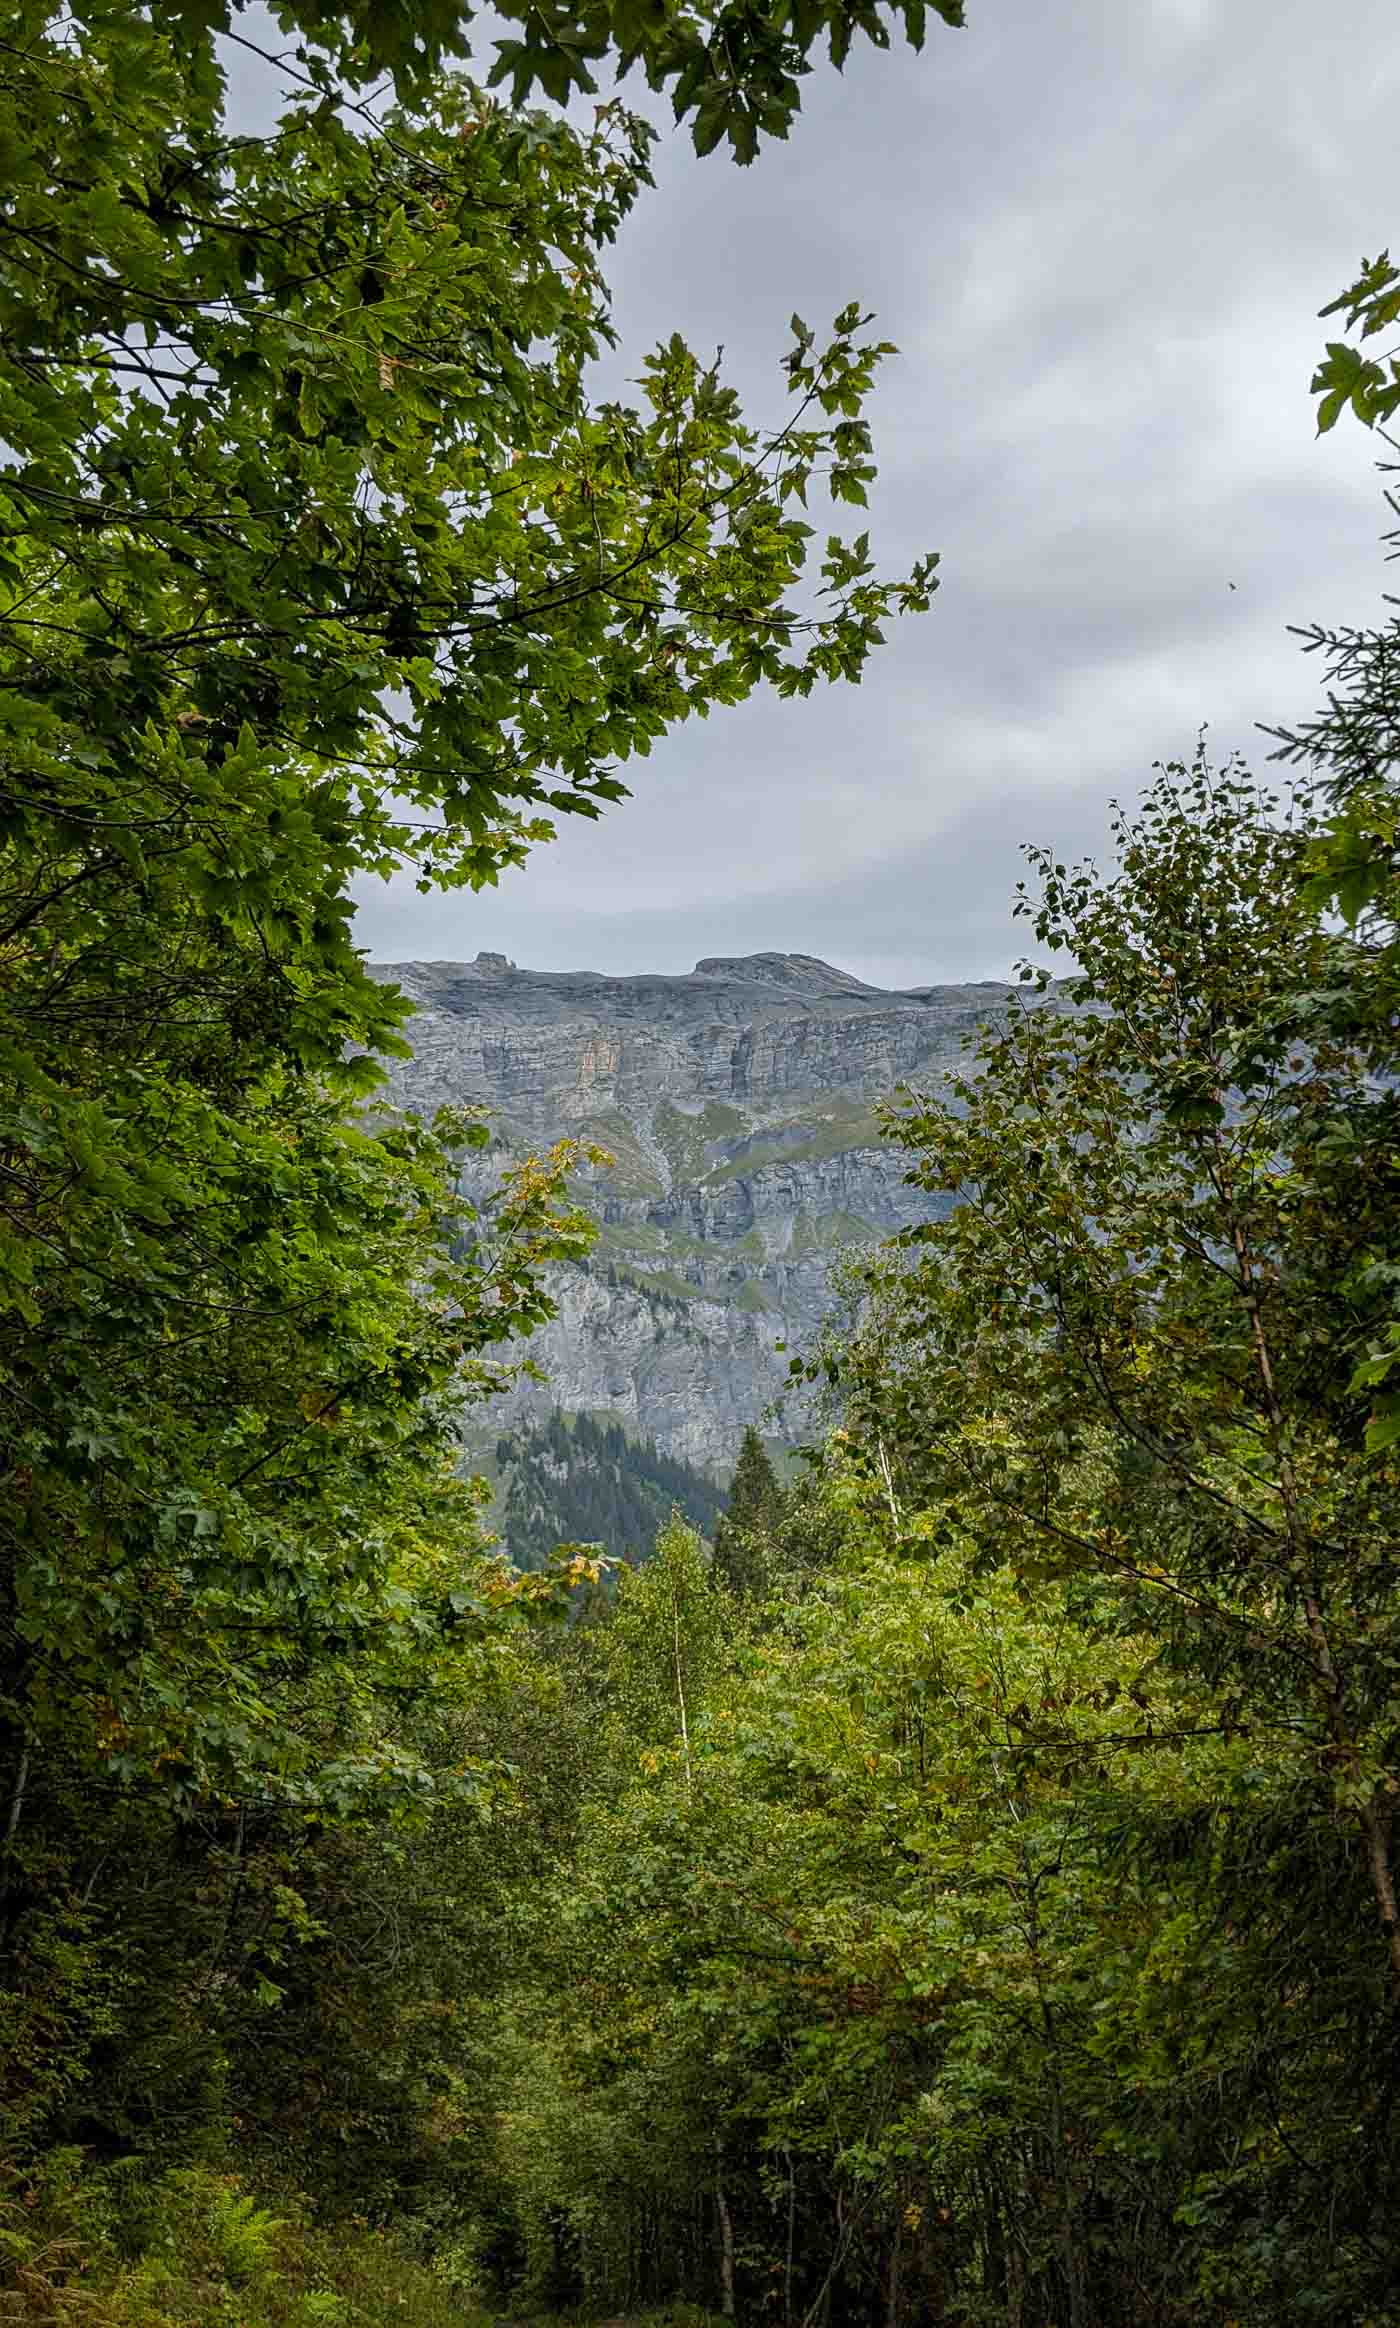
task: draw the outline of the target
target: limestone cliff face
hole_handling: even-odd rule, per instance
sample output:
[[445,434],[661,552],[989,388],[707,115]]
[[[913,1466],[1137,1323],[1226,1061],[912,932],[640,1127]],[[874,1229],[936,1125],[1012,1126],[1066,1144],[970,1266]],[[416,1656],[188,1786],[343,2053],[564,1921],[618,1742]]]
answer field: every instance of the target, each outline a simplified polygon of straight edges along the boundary
[[[393,1068],[393,1096],[421,1110],[470,1100],[491,1106],[503,1144],[519,1153],[569,1134],[597,1142],[615,1159],[586,1192],[603,1228],[590,1262],[556,1275],[559,1314],[534,1345],[551,1387],[512,1393],[515,1408],[544,1403],[608,1413],[699,1467],[727,1468],[742,1430],[784,1387],[789,1351],[807,1342],[835,1299],[828,1280],[833,1259],[943,1205],[902,1185],[902,1154],[879,1138],[875,1110],[903,1081],[929,1089],[959,1062],[961,1037],[1006,1007],[1012,989],[995,984],[882,992],[808,956],[768,954],[701,961],[689,976],[611,978],[593,973],[530,973],[492,954],[468,964],[406,963],[380,969],[415,1001],[412,1059]],[[510,1423],[511,1408],[497,1406],[492,1424]]]

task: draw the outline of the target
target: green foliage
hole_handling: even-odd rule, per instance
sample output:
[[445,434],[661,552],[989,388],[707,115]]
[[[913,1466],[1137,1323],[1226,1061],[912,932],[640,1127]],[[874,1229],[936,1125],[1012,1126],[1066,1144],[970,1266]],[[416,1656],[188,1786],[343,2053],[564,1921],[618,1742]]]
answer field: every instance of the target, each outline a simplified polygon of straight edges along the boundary
[[[1310,386],[1319,400],[1317,418],[1318,434],[1328,432],[1347,408],[1367,427],[1383,426],[1400,407],[1400,357],[1388,352],[1368,356],[1345,341],[1330,342]],[[1363,260],[1357,280],[1320,312],[1325,317],[1345,311],[1346,328],[1366,342],[1400,323],[1400,270],[1391,261],[1388,251],[1382,251],[1376,261]]]
[[1330,1167],[1340,1127],[1378,1120],[1365,1046],[1309,1008],[1309,996],[1356,977],[1351,944],[1319,927],[1298,885],[1308,822],[1280,826],[1242,773],[1200,763],[1160,773],[1133,822],[1119,818],[1120,871],[1112,881],[1032,852],[1042,885],[1035,934],[1079,963],[1074,1016],[1035,1011],[981,1041],[974,1076],[891,1127],[910,1150],[915,1180],[965,1199],[947,1220],[906,1235],[914,1265],[890,1289],[904,1347],[920,1354],[904,1391],[881,1399],[881,1428],[903,1431],[911,1395],[920,1405],[918,1476],[956,1494],[961,1522],[1038,1574],[1077,1564],[1113,1579],[1134,1619],[1160,1598],[1155,1625],[1193,1665],[1230,1687],[1239,1719],[1261,1719],[1286,1694],[1324,1792],[1359,1828],[1358,1882],[1369,1886],[1392,1981],[1400,1984],[1400,1939],[1389,1858],[1389,1799],[1396,1789],[1389,1466],[1365,1461],[1350,1380],[1375,1310],[1367,1260],[1393,1209],[1389,1151],[1353,1150],[1344,1182]]
[[[669,94],[677,121],[693,117],[694,146],[704,154],[725,138],[739,162],[752,161],[761,137],[784,137],[800,106],[800,81],[820,43],[839,70],[858,32],[882,49],[899,30],[914,49],[922,48],[929,11],[953,28],[963,23],[962,0],[834,0],[775,16],[665,0],[599,0],[545,11],[511,0],[493,13],[508,27],[508,37],[496,41],[495,83],[509,81],[516,106],[536,87],[561,105],[574,93],[596,94],[595,68],[641,69],[650,88]],[[314,46],[305,59],[311,86],[329,93],[340,78],[362,86],[388,71],[404,92],[420,96],[443,61],[467,55],[475,11],[458,0],[416,0],[412,7],[381,0],[280,0],[274,11],[280,25],[307,35]],[[201,39],[232,21],[227,0],[183,0],[174,13],[186,38]]]
[[[861,500],[871,471],[865,404],[886,350],[850,305],[826,347],[793,333],[788,419],[764,433],[677,337],[645,359],[641,408],[590,405],[584,375],[612,329],[598,260],[646,179],[647,131],[608,105],[587,135],[419,73],[451,28],[303,11],[314,44],[274,130],[229,138],[211,18],[80,9],[64,22],[23,11],[0,104],[11,212],[0,252],[3,760],[0,950],[7,1037],[0,1059],[0,1421],[10,1493],[0,1689],[20,1742],[78,1702],[105,1770],[200,1790],[274,1757],[276,1681],[382,1619],[399,1537],[419,1528],[455,1382],[493,1380],[482,1354],[544,1314],[532,1266],[582,1240],[529,1175],[485,1222],[454,1203],[454,1138],[354,1114],[404,1021],[402,998],[369,977],[349,938],[347,883],[408,862],[424,882],[487,882],[551,829],[541,811],[594,813],[623,790],[614,769],[684,719],[769,681],[789,693],[860,672],[887,613],[927,605],[932,565],[891,586],[875,580],[863,543],[818,548],[799,513],[819,475],[836,503]],[[414,84],[414,112],[343,118],[326,75],[395,61]]]
[[629,1735],[673,1756],[689,1782],[692,1771],[690,1721],[727,1654],[732,1622],[726,1596],[718,1588],[701,1538],[674,1513],[658,1537],[649,1560],[620,1580],[615,1611],[599,1645],[611,1696]]
[[1077,964],[1070,1008],[1047,984],[981,1035],[961,1085],[892,1119],[918,1182],[960,1201],[871,1266],[850,1342],[829,1348],[843,1419],[781,1513],[755,1440],[736,1502],[769,1513],[778,1591],[743,1609],[673,1546],[574,1647],[574,1684],[599,1749],[507,2001],[492,2130],[496,2238],[482,2258],[531,2300],[625,2309],[673,2294],[714,2308],[731,2276],[737,2317],[1043,2322],[1047,2328],[1272,2328],[1277,2321],[1394,2322],[1393,2217],[1400,2184],[1394,1930],[1387,1918],[1397,1734],[1392,1458],[1369,1453],[1351,1378],[1379,1302],[1366,1258],[1388,1235],[1392,1141],[1367,1137],[1392,1101],[1357,1030],[1369,956],[1319,919],[1301,884],[1317,835],[1305,816],[1285,825],[1239,767],[1160,770],[1106,874],[1037,854],[1036,937]]
[[[1302,634],[1306,650],[1320,656],[1326,670],[1322,708],[1295,727],[1274,729],[1277,758],[1302,772],[1322,816],[1305,858],[1305,896],[1316,908],[1338,912],[1354,938],[1348,978],[1329,981],[1307,997],[1305,1019],[1341,1036],[1368,1063],[1374,1082],[1372,1106],[1335,1119],[1328,1142],[1319,1144],[1313,1169],[1328,1176],[1334,1204],[1357,1176],[1358,1156],[1372,1157],[1392,1137],[1391,1087],[1396,1072],[1400,993],[1400,626],[1394,618],[1372,629],[1312,627]],[[1400,1438],[1400,1332],[1393,1241],[1379,1223],[1370,1250],[1357,1263],[1355,1277],[1370,1295],[1371,1328],[1353,1374],[1353,1388],[1371,1404],[1367,1444],[1378,1453]]]
[[[471,1851],[503,1779],[462,1710],[517,1618],[563,1600],[578,1571],[526,1585],[483,1557],[475,1493],[456,1476],[460,1407],[509,1380],[518,1346],[549,1309],[542,1267],[586,1250],[589,1226],[565,1201],[570,1155],[527,1159],[480,1203],[457,1187],[477,1122],[411,1123],[367,1105],[407,1015],[352,945],[349,884],[408,865],[423,885],[491,882],[568,812],[595,815],[672,724],[771,682],[785,695],[860,673],[888,615],[928,605],[934,562],[882,582],[862,538],[816,537],[802,512],[820,483],[837,512],[863,501],[873,472],[867,404],[887,349],[852,303],[824,345],[794,325],[785,416],[761,430],[678,337],[643,358],[638,403],[594,405],[586,377],[613,333],[600,260],[647,180],[650,130],[609,102],[583,132],[441,72],[469,19],[440,5],[281,8],[300,45],[264,65],[286,101],[265,134],[229,134],[221,39],[256,47],[241,9],[26,5],[9,25],[0,109],[7,201],[0,245],[0,1629],[0,2141],[24,2162],[54,2141],[160,2168],[220,2154],[231,2130],[340,2207],[423,2202],[450,2218],[473,2029],[448,2027],[473,1973],[477,1900],[443,1871]],[[724,24],[722,97],[701,16],[527,23],[516,82],[559,92],[619,43],[692,112],[717,103],[736,140],[787,120],[812,41],[849,28],[842,8],[784,31]],[[352,98],[389,69],[402,105]]]
[[[644,2300],[662,2285],[714,2302],[719,2249],[709,2205],[723,2188],[735,2222],[742,2300],[804,2313],[833,2278],[837,2303],[859,2314],[881,2301],[894,2267],[908,2307],[956,2302],[968,2318],[1005,2318],[1018,2289],[1025,2316],[1060,2321],[1074,2275],[1093,2286],[1094,2320],[1134,2319],[1132,2274],[1148,2278],[1168,2319],[1213,2319],[1203,2280],[1220,2269],[1215,2241],[1260,2206],[1279,2220],[1282,2196],[1265,2150],[1252,2189],[1229,2166],[1239,2120],[1221,2125],[1221,2089],[1280,2108],[1275,2064],[1260,2078],[1259,1978],[1278,1937],[1248,1930],[1229,1901],[1231,1848],[1265,1838],[1297,1781],[1285,1768],[1262,1802],[1249,1786],[1250,1750],[1159,1669],[1151,1637],[1117,1639],[1082,1593],[1046,1592],[1030,1607],[1007,1571],[990,1577],[926,1515],[913,1559],[883,1546],[881,1503],[837,1457],[826,1484],[847,1540],[844,1567],[806,1604],[801,1631],[713,1677],[692,1701],[692,1773],[676,1755],[616,1753],[611,1790],[597,1789],[556,1901],[557,1924],[521,2034],[503,2127],[506,2167],[531,2220],[573,2227],[536,2256],[599,2306]],[[1313,2055],[1289,2090],[1283,2132],[1313,2146],[1321,2132]],[[1259,2320],[1280,2316],[1281,2263],[1261,2277]],[[1326,2134],[1343,2154],[1356,2125],[1345,2103]],[[1339,2281],[1366,2244],[1344,2237],[1330,2267]],[[1232,2304],[1249,2285],[1248,2263],[1217,2284]],[[1191,2190],[1197,2228],[1175,2215]],[[1300,2257],[1296,2223],[1278,2252]]]
[[[848,306],[825,347],[792,318],[786,421],[762,431],[678,338],[645,360],[637,408],[589,402],[587,369],[612,332],[599,259],[646,182],[650,131],[607,102],[586,132],[518,105],[588,89],[605,57],[667,91],[701,149],[785,132],[815,45],[923,34],[922,9],[505,8],[496,66],[518,109],[438,70],[468,44],[461,8],[281,0],[297,86],[267,136],[228,138],[217,40],[244,20],[195,0],[171,13],[23,10],[0,105],[9,207],[0,240],[3,753],[0,1104],[0,2314],[154,2328],[473,2319],[472,2284],[695,2328],[715,2311],[794,2327],[929,2318],[1061,2328],[1388,2328],[1400,2186],[1396,1305],[1396,718],[1392,633],[1314,634],[1335,680],[1326,712],[1280,746],[1320,774],[1323,813],[1285,821],[1239,766],[1159,770],[1105,874],[1032,851],[1036,942],[1074,967],[975,1039],[962,1081],[890,1117],[913,1181],[948,1209],[858,1266],[852,1325],[813,1360],[841,1413],[790,1493],[750,1431],[709,1559],[715,1493],[602,1425],[557,1419],[516,1459],[517,1525],[571,1537],[542,1576],[493,1560],[456,1459],[461,1402],[491,1393],[548,1305],[541,1270],[588,1247],[563,1148],[469,1204],[458,1185],[476,1122],[407,1123],[366,1105],[404,1012],[352,948],[346,884],[408,863],[424,883],[492,881],[563,813],[596,814],[675,719],[860,673],[888,615],[928,604],[933,561],[881,582],[864,534],[811,547],[809,491],[860,507],[873,472],[865,406],[887,349]],[[1318,379],[1321,425],[1400,409],[1400,369],[1336,343]],[[585,1533],[622,1549],[660,1520],[653,1556],[580,1605]],[[1363,345],[1397,320],[1396,271],[1382,258],[1344,301]],[[716,1108],[664,1128],[677,1157],[736,1129]],[[402,110],[349,101],[387,69]]]
[[[392,1669],[412,1642],[425,1650],[453,1608],[453,1542],[469,1550],[476,1528],[469,1497],[446,1476],[454,1410],[494,1380],[489,1348],[545,1313],[532,1272],[543,1257],[582,1249],[584,1223],[558,1208],[559,1177],[508,1178],[494,1204],[476,1211],[453,1198],[451,1146],[412,1125],[345,1122],[336,1103],[280,1083],[216,1122],[163,1078],[169,1110],[195,1118],[198,1131],[167,1186],[159,1233],[148,1242],[126,1209],[73,1198],[45,1238],[51,1255],[37,1327],[12,1319],[2,1400],[10,1421],[9,1702],[25,1712],[31,1761],[55,1738],[83,1739],[106,1773],[194,1795],[278,1769],[292,1779],[306,1760],[280,1710],[282,1677],[308,1656],[325,1666],[377,1652]],[[327,1785],[354,1791],[349,1767]]]
[[785,1514],[784,1498],[773,1464],[755,1427],[745,1429],[732,1480],[727,1505],[715,1535],[714,1560],[716,1572],[740,1599],[761,1597],[772,1582],[777,1539]]
[[[592,813],[622,792],[612,764],[649,749],[675,720],[742,697],[761,678],[803,693],[820,677],[857,677],[885,614],[928,603],[930,564],[895,586],[875,582],[863,547],[826,542],[819,604],[795,603],[813,535],[797,514],[819,473],[835,502],[861,500],[872,472],[865,404],[886,349],[848,305],[825,346],[796,331],[785,364],[792,410],[777,431],[755,432],[720,379],[675,337],[644,360],[642,409],[589,406],[584,371],[612,330],[598,260],[646,180],[646,129],[609,105],[588,137],[444,81],[370,135],[354,134],[311,86],[264,139],[223,135],[220,79],[202,42],[182,50],[165,25],[105,15],[49,40],[41,13],[6,91],[9,179],[19,194],[4,331],[15,358],[0,395],[13,556],[5,631],[14,776],[11,839],[33,870],[22,916],[87,914],[92,885],[119,874],[173,889],[233,935],[260,927],[284,964],[302,955],[351,977],[342,889],[350,874],[410,860],[432,881],[487,881],[548,829],[537,810]],[[317,1057],[366,1010],[384,1032],[393,1000],[326,988],[304,998]],[[42,284],[20,261],[31,247],[61,254]]]
[[274,2213],[229,2174],[186,2168],[145,2184],[121,2169],[97,2173],[69,2152],[51,2160],[42,2176],[0,2192],[0,2318],[19,2322],[102,2323],[104,2328],[210,2328],[214,2321],[238,2322],[241,2328],[374,2328],[392,2320],[409,2328],[445,2328],[477,2317],[397,2244],[359,2224],[330,2237],[312,2228],[298,2202]]

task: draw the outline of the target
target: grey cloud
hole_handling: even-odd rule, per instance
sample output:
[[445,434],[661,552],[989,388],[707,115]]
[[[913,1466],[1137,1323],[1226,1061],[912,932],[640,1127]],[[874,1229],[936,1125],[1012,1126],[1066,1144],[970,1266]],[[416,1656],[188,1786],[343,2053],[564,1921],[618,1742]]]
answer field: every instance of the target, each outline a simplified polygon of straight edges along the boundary
[[1253,723],[1305,709],[1316,679],[1285,633],[1290,621],[1374,618],[1388,577],[1374,542],[1384,517],[1367,442],[1352,428],[1316,443],[1306,382],[1324,332],[1314,312],[1389,235],[1400,55],[1391,0],[1347,0],[1324,13],[1305,0],[971,0],[967,34],[932,28],[925,55],[858,53],[842,79],[816,70],[795,136],[744,173],[664,138],[656,188],[626,228],[611,267],[624,346],[610,393],[663,332],[726,348],[726,365],[755,414],[777,414],[786,317],[795,305],[815,327],[860,294],[899,347],[874,415],[882,472],[870,528],[886,563],[938,546],[945,580],[928,619],[903,627],[862,686],[791,707],[764,700],[679,730],[647,761],[624,771],[637,794],[593,828],[571,826],[490,895],[420,900],[409,884],[367,885],[356,927],[378,958],[500,950],[540,967],[683,968],[701,954],[778,947],[821,954],[882,978],[994,974],[1017,950],[1006,910],[1022,834],[1043,834],[1064,850],[1102,838],[1105,801],[1210,721],[1216,747],[1258,749]]
[[[760,892],[716,898],[703,924],[708,950],[731,955],[764,950],[808,952],[814,932],[838,931],[840,966],[875,984],[898,987],[965,978],[1004,977],[1033,946],[1027,927],[1011,918],[1012,891],[1023,869],[1013,834],[1049,841],[1069,856],[1103,855],[1107,837],[1107,796],[1096,786],[1060,790],[1051,806],[1031,793],[1002,793],[992,805],[972,800],[941,834],[903,855],[819,884],[794,885],[779,879]],[[532,965],[563,969],[606,966],[618,973],[686,971],[699,957],[686,916],[670,904],[593,904],[582,890],[572,899],[561,893],[546,913],[536,903],[514,929],[507,915],[495,931],[496,949]],[[447,900],[426,916],[407,903],[389,916],[385,959],[456,959],[476,951],[478,932],[475,906]],[[517,943],[522,935],[538,941],[534,956]]]

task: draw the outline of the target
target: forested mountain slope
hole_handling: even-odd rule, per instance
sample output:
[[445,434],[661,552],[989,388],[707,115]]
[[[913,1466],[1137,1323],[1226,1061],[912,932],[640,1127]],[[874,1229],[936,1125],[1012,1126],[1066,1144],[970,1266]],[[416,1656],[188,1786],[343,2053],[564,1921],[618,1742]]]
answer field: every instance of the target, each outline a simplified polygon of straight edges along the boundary
[[706,1537],[713,1537],[725,1497],[710,1478],[645,1442],[632,1441],[619,1423],[601,1423],[586,1415],[567,1417],[557,1408],[545,1424],[531,1420],[498,1439],[494,1455],[503,1484],[494,1521],[510,1559],[523,1570],[540,1569],[560,1543],[600,1544],[614,1558],[632,1561],[645,1557],[675,1510]]
[[499,1140],[513,1153],[546,1147],[564,1134],[603,1147],[614,1161],[589,1175],[584,1199],[602,1223],[595,1252],[551,1276],[558,1313],[531,1345],[549,1388],[526,1384],[495,1412],[509,1421],[551,1405],[608,1414],[688,1463],[721,1476],[732,1463],[743,1430],[787,1384],[786,1345],[805,1344],[831,1307],[830,1266],[837,1254],[946,1211],[947,1199],[905,1185],[906,1159],[880,1137],[877,1112],[903,1082],[936,1091],[960,1061],[962,1040],[980,1023],[1019,1006],[1026,991],[993,982],[883,991],[809,956],[770,953],[703,960],[685,977],[530,972],[488,953],[469,963],[405,963],[376,970],[412,998],[411,1059],[393,1068],[393,1096],[419,1109],[472,1101],[488,1105]]

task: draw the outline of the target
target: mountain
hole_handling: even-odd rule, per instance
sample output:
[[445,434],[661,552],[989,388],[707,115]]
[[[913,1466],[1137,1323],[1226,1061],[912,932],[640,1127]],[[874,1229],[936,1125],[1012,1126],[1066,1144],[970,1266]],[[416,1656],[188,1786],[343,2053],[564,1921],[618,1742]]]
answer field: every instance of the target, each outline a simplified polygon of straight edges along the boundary
[[560,1407],[618,1421],[630,1434],[714,1476],[728,1475],[745,1424],[756,1421],[785,1385],[789,1350],[807,1343],[835,1300],[828,1276],[836,1256],[945,1209],[946,1201],[904,1187],[902,1154],[879,1139],[876,1109],[904,1082],[931,1089],[959,1062],[961,1038],[1027,991],[996,982],[884,991],[810,956],[778,953],[701,960],[688,976],[523,971],[497,953],[467,963],[411,962],[375,968],[414,1000],[413,1059],[392,1066],[390,1096],[426,1112],[441,1103],[486,1102],[504,1147],[521,1154],[569,1134],[604,1146],[615,1160],[584,1191],[603,1228],[589,1263],[556,1273],[559,1314],[533,1345],[550,1386],[524,1385],[493,1409],[493,1428]]

